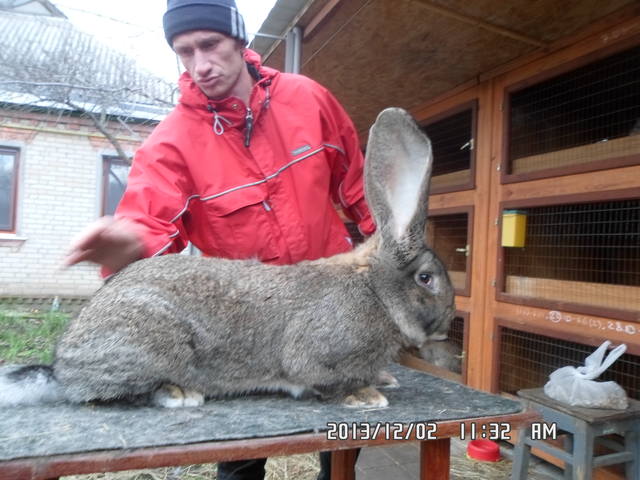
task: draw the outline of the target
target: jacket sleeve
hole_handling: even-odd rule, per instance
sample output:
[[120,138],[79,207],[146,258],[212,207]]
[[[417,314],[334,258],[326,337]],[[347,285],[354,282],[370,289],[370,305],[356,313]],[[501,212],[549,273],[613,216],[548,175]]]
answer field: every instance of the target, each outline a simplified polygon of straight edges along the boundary
[[141,227],[145,258],[166,253],[178,253],[186,247],[188,239],[183,222],[183,215],[188,207],[189,193],[193,191],[189,173],[179,152],[172,146],[158,140],[157,128],[147,141],[136,153],[128,179],[126,190],[115,213],[115,217],[125,217],[138,223]]
[[337,138],[339,143],[332,168],[332,174],[331,191],[334,202],[341,205],[346,215],[357,224],[361,233],[366,236],[372,234],[376,228],[369,209],[364,197],[364,189],[363,174],[364,158],[360,146],[359,138],[354,125],[344,109],[330,92],[325,90],[326,97],[325,102],[326,113],[332,118],[328,125],[333,131],[328,138]]

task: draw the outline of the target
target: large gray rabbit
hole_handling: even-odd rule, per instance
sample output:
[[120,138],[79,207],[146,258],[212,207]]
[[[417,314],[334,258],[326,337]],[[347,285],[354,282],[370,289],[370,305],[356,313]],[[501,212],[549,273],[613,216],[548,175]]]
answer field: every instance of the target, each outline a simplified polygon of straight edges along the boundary
[[200,405],[206,398],[262,391],[287,391],[295,396],[310,393],[351,406],[387,406],[387,399],[373,386],[395,380],[383,371],[403,346],[420,346],[431,337],[440,338],[447,332],[454,309],[454,293],[443,264],[424,243],[432,157],[430,143],[409,115],[401,109],[386,109],[378,117],[370,132],[365,169],[365,194],[378,228],[375,235],[353,252],[289,266],[269,266],[258,262],[169,255],[137,261],[114,276],[99,290],[77,318],[71,321],[58,343],[53,366],[6,367],[0,378],[0,405],[63,400],[74,402],[123,400],[141,400],[165,407]]

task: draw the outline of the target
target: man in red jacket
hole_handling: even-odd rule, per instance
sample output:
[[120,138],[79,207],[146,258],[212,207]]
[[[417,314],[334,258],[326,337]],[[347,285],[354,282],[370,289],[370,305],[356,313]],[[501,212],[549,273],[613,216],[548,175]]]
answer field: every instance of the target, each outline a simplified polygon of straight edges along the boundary
[[[112,273],[141,258],[182,251],[190,241],[206,256],[240,259],[255,258],[267,263],[287,264],[334,255],[351,249],[351,239],[333,204],[338,204],[366,236],[375,228],[364,200],[362,178],[363,159],[354,125],[336,99],[325,89],[307,77],[283,73],[261,65],[259,55],[245,48],[248,39],[234,0],[169,0],[164,20],[165,37],[187,69],[179,80],[181,95],[178,106],[162,121],[135,155],[126,190],[114,217],[104,217],[89,227],[74,244],[65,262],[70,265],[86,260],[102,265],[104,274]],[[221,463],[219,467],[219,479],[263,478],[265,461]],[[329,477],[324,460],[322,476]]]
[[[126,190],[114,218],[100,219],[76,242],[67,260],[71,264],[86,260],[99,263],[112,273],[140,258],[181,251],[190,240],[204,255],[231,258],[257,258],[263,262],[285,264],[337,254],[351,249],[350,238],[333,205],[338,203],[366,236],[375,229],[364,200],[361,176],[363,161],[355,128],[341,106],[327,90],[306,77],[282,73],[261,65],[258,54],[244,48],[246,40],[241,18],[231,1],[192,2],[185,0],[171,0],[165,18],[165,34],[187,70],[180,78],[181,97],[178,105],[155,130],[135,155]],[[228,23],[220,20],[224,12]]]

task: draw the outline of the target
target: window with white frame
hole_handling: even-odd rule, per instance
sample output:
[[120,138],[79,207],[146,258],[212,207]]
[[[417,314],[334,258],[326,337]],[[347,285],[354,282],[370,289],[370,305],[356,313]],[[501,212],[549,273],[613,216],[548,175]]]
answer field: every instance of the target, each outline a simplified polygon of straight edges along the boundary
[[16,205],[18,182],[19,150],[12,148],[0,146],[0,232],[15,232]]
[[127,185],[127,181],[130,168],[130,163],[125,161],[118,157],[108,156],[103,156],[103,192],[102,215],[113,215],[122,197]]

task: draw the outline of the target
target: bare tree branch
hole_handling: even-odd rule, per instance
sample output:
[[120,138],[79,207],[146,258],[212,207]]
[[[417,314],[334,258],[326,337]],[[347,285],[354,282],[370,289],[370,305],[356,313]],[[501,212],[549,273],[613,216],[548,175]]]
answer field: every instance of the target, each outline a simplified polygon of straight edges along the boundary
[[[124,162],[129,165],[131,164],[131,160],[130,156],[126,154],[119,140],[111,132],[107,127],[108,124],[103,115],[99,117],[92,112],[88,111],[85,111],[86,115],[92,120],[95,126],[109,141],[115,149],[120,159]],[[81,111],[80,107],[75,106],[72,102],[67,102],[68,105],[75,110]]]
[[91,120],[99,132],[111,143],[121,159],[126,162],[131,161],[117,137],[117,131],[124,127],[130,132],[134,131],[126,124],[151,122],[156,123],[173,105],[174,85],[141,70],[132,59],[100,43],[93,37],[77,30],[67,19],[14,14],[0,9],[0,102],[13,108],[26,110],[45,109],[59,116],[66,110],[85,116]]

